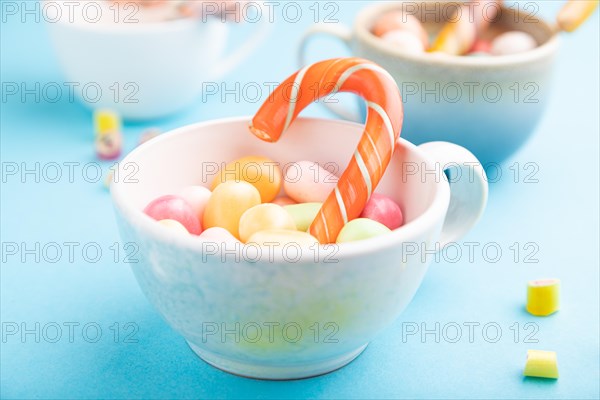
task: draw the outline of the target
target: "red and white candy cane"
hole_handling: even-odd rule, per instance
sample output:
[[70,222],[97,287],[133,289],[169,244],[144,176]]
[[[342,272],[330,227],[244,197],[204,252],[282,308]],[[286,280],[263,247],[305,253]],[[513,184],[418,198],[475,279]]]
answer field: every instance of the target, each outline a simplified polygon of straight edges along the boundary
[[389,163],[402,127],[403,109],[400,92],[393,78],[381,67],[367,60],[356,58],[339,58],[319,62],[305,67],[292,75],[276,88],[269,99],[263,104],[252,120],[250,130],[258,137],[266,141],[275,142],[306,106],[322,97],[338,92],[351,92],[359,95],[365,99],[368,109],[366,125],[356,150],[346,169],[341,176],[335,189],[330,193],[309,229],[309,233],[316,237],[320,243],[334,243],[341,228],[349,221],[359,216],[371,194],[380,181]]

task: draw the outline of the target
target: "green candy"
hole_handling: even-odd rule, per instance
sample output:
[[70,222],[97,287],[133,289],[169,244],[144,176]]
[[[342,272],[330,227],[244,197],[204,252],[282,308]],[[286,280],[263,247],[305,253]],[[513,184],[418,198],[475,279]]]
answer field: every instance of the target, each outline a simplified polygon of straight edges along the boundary
[[313,202],[311,203],[303,203],[291,205],[284,206],[283,208],[290,214],[296,225],[297,230],[302,231],[307,231],[309,227],[312,222],[316,217],[323,203],[317,202]]
[[358,218],[346,223],[338,235],[336,243],[342,243],[362,240],[382,235],[391,232],[389,228],[379,222],[366,218]]

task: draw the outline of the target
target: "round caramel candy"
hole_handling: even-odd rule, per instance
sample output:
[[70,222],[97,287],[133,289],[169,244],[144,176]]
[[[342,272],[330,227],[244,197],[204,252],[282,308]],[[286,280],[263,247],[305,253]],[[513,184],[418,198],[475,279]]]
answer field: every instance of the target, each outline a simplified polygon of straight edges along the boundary
[[221,227],[227,230],[234,236],[239,239],[239,224],[240,218],[245,211],[261,203],[261,199],[259,191],[251,184],[243,181],[238,182],[234,181],[227,181],[215,187],[204,211],[203,222],[205,230],[212,227]]
[[284,208],[278,205],[270,203],[266,203],[255,206],[245,211],[241,217],[239,223],[239,236],[243,243],[246,241],[255,233],[264,230],[275,229],[296,230],[296,226],[292,217]]
[[211,188],[213,190],[222,183],[228,181],[241,181],[249,183],[255,187],[260,193],[261,202],[265,203],[270,202],[277,196],[280,190],[282,182],[282,173],[278,163],[261,156],[247,156],[233,161],[225,165],[219,172],[212,183]]

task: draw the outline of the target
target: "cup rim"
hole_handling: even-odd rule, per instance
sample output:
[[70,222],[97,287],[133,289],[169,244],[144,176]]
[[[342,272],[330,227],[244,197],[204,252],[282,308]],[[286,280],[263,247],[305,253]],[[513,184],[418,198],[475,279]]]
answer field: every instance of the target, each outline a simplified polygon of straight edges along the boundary
[[[363,240],[336,245],[338,250],[335,255],[338,262],[348,258],[376,253],[404,243],[422,235],[444,219],[450,202],[450,185],[441,178],[431,183],[436,189],[431,203],[427,209],[414,219],[401,227],[385,235]],[[126,191],[126,183],[112,181],[110,190],[113,203],[116,209],[128,223],[137,229],[146,232],[153,240],[168,242],[191,251],[202,252],[202,243],[211,242],[200,239],[193,235],[175,234],[159,224],[155,220],[143,213],[142,209],[131,205],[127,200]],[[194,134],[197,129],[204,129],[213,125],[220,125],[252,121],[252,116],[242,116],[210,120],[183,126],[167,132],[139,146],[129,153],[119,164],[120,168],[130,162],[147,148],[159,145],[163,141],[170,140],[174,137]],[[407,140],[399,138],[397,144],[420,156],[432,169],[434,162],[429,155]],[[294,124],[303,121],[342,125],[348,127],[363,127],[356,122],[319,118],[299,117]],[[315,254],[306,252],[293,264],[315,263]],[[276,263],[281,262],[289,263],[282,254],[276,253],[268,262]]]
[[[407,53],[387,45],[370,31],[368,27],[368,22],[378,15],[391,10],[399,9],[404,1],[397,2],[372,4],[362,9],[356,16],[353,27],[355,36],[369,45],[388,56],[403,60],[430,65],[452,67],[456,66],[477,69],[504,68],[521,64],[526,64],[553,55],[557,50],[559,42],[557,30],[544,20],[538,17],[538,23],[553,34],[546,42],[532,50],[521,53],[507,55],[486,57],[474,57],[458,56],[442,53],[438,55],[430,53]],[[501,5],[502,11],[515,11],[514,9]]]
[[[182,30],[204,25],[204,23],[200,23],[195,19],[191,17],[184,17],[175,19],[160,21],[130,23],[122,22],[112,24],[94,23],[85,22],[79,23],[66,21],[62,18],[55,22],[46,22],[50,26],[56,26],[69,27],[75,30],[80,30],[90,32],[120,34],[143,34],[151,32],[154,33],[168,32]],[[43,3],[53,3],[60,6],[61,1],[43,0]],[[221,22],[215,18],[211,18],[207,22]],[[42,12],[45,12],[45,8],[42,6]]]

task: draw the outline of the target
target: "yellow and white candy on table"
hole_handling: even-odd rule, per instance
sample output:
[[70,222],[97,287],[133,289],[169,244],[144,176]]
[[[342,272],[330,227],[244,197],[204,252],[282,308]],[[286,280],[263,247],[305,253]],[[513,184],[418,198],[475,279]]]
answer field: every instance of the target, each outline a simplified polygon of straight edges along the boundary
[[[305,246],[318,245],[318,240],[307,232],[329,193],[334,190],[338,177],[318,164],[310,161],[300,161],[288,164],[284,173],[277,162],[262,156],[246,156],[225,164],[216,175],[211,184],[212,191],[202,186],[188,186],[175,195],[164,195],[146,205],[145,213],[169,229],[199,235],[200,239],[221,242],[251,243],[260,245],[296,243]],[[374,192],[359,217],[347,223],[337,237],[336,242],[341,243],[366,239],[388,233],[404,224],[400,206],[388,197]]]
[[[521,53],[532,50],[538,46],[536,40],[528,33],[521,31],[490,32],[488,28],[501,12],[502,0],[469,0],[462,4],[454,3],[455,9],[450,19],[435,36],[430,44],[429,36],[419,20],[411,14],[396,10],[385,13],[376,20],[372,29],[373,34],[390,44],[407,53],[443,53],[451,55],[486,56],[492,55],[499,56]],[[578,28],[594,11],[598,5],[598,0],[568,0],[557,16],[557,25],[555,29],[561,31],[571,32]]]
[[525,376],[542,378],[557,379],[559,377],[557,361],[557,354],[553,351],[529,350],[528,349],[526,363],[523,374]]
[[560,281],[557,279],[540,279],[528,282],[527,289],[527,303],[526,308],[529,313],[536,316],[547,316],[558,311],[560,306]]
[[104,160],[113,160],[117,158],[121,155],[123,144],[123,140],[121,130],[121,119],[116,113],[109,110],[97,110],[94,114],[95,146],[97,157]]

